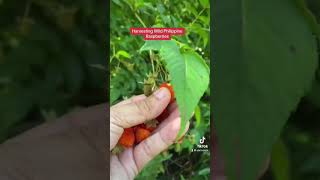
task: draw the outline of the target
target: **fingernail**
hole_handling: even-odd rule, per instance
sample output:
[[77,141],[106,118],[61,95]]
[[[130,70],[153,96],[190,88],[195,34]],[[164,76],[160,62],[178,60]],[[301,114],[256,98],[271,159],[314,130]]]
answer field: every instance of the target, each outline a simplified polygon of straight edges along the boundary
[[154,94],[156,98],[160,100],[164,98],[169,95],[168,92],[169,91],[165,89],[167,88],[161,88],[157,90]]

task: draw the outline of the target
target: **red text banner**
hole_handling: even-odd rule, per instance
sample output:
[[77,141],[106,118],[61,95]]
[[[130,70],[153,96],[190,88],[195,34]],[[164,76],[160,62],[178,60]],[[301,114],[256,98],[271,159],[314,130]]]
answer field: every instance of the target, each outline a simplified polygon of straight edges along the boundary
[[171,38],[171,36],[176,35],[180,36],[185,34],[185,29],[183,28],[130,28],[130,34],[133,35],[140,35],[144,37],[144,40],[170,40]]

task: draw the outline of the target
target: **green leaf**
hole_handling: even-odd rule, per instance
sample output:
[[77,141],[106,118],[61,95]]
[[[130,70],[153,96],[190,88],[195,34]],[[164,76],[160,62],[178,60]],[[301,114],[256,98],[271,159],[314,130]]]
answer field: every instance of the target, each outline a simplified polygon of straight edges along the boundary
[[110,89],[110,104],[112,104],[121,96],[121,92],[116,89],[115,88],[111,86]]
[[209,32],[204,29],[200,24],[196,23],[195,23],[190,27],[190,31],[191,31],[198,34],[202,39],[203,41],[203,46],[205,47],[207,45],[209,37],[208,34]]
[[201,170],[197,173],[200,175],[204,176],[209,175],[210,171],[210,168],[205,168]]
[[204,25],[209,25],[210,23],[210,18],[206,16],[199,16],[199,20],[201,20],[202,21]]
[[112,0],[112,2],[120,6],[121,7],[122,7],[122,3],[118,0]]
[[198,12],[194,6],[193,2],[191,5],[188,1],[184,1],[186,6],[186,9],[188,9],[187,13],[188,12],[190,14],[194,15],[196,18],[198,14]]
[[195,111],[196,126],[197,127],[199,127],[201,123],[201,110],[199,106],[196,106]]
[[146,43],[141,47],[140,51],[151,50],[156,50],[160,52],[160,55],[165,62],[168,70],[172,79],[171,83],[172,83],[175,93],[178,105],[181,115],[181,127],[179,135],[184,129],[187,121],[191,118],[192,114],[200,99],[208,87],[209,81],[209,69],[204,60],[196,53],[192,51],[188,51],[181,53],[180,50],[175,41],[146,41]]
[[204,8],[208,8],[209,6],[209,0],[199,0],[202,7]]
[[308,8],[306,4],[306,1],[304,0],[296,0],[296,2],[302,13],[305,17],[307,21],[308,21],[310,26],[315,34],[320,37],[320,25],[318,23],[316,18]]
[[165,171],[164,167],[163,162],[171,158],[173,156],[170,154],[161,154],[157,156],[146,165],[143,169],[138,175],[139,176],[135,177],[135,180],[140,180],[151,179],[149,180],[157,179],[158,174],[162,173]]
[[184,179],[183,175],[180,174],[180,180],[185,180],[185,177]]
[[274,143],[278,137],[291,112],[295,109],[301,98],[310,87],[315,74],[317,63],[316,41],[309,24],[294,1],[288,0],[275,0],[263,1],[243,0],[239,1],[225,0],[214,3],[214,20],[215,24],[214,39],[214,77],[211,89],[214,93],[213,110],[219,145],[224,155],[229,180],[252,180],[256,179]]
[[290,162],[287,148],[285,144],[280,140],[273,146],[273,148],[271,158],[271,166],[272,172],[274,176],[275,180],[290,180]]
[[123,50],[119,50],[116,54],[116,56],[119,60],[120,56],[127,58],[131,58],[130,54],[127,52]]

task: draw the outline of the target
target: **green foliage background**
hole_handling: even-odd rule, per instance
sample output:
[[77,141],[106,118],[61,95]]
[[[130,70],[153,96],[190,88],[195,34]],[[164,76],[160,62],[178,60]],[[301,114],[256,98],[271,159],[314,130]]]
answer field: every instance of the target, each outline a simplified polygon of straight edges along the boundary
[[[305,161],[294,162],[299,157],[294,153],[301,152],[307,148],[301,144],[299,151],[290,145],[290,140],[296,135],[294,128],[305,131],[304,137],[311,136],[301,124],[292,124],[292,118],[303,124],[308,122],[304,119],[308,116],[308,112],[301,113],[299,119],[296,114],[305,106],[301,100],[304,96],[308,96],[309,103],[313,104],[314,112],[317,108],[316,105],[319,99],[319,83],[316,76],[319,59],[317,40],[319,33],[319,26],[306,5],[305,0],[254,0],[242,0],[238,1],[230,0],[214,1],[213,8],[214,42],[214,47],[212,51],[214,62],[213,77],[212,82],[213,88],[213,113],[219,146],[224,155],[228,179],[233,180],[253,180],[257,178],[264,164],[271,153],[271,172],[276,179],[320,179],[317,170],[317,158],[309,157],[316,164],[308,165],[308,171],[301,170]],[[318,147],[318,136],[308,142]],[[312,9],[317,12],[316,4],[320,1],[313,1]],[[282,132],[285,134],[279,142],[275,143]],[[320,120],[318,116],[314,116],[314,121]],[[282,131],[285,124],[288,126]],[[275,149],[271,152],[273,144]],[[317,148],[312,151],[319,152]],[[319,128],[316,124],[312,126]],[[312,95],[307,95],[309,91]],[[286,124],[289,118],[290,122]]]
[[[110,88],[110,101],[114,104],[123,99],[139,94],[143,94],[143,81],[152,70],[150,58],[147,52],[141,53],[138,50],[143,46],[144,42],[143,37],[131,36],[129,31],[130,27],[182,27],[186,28],[187,35],[180,37],[176,36],[175,39],[180,42],[185,44],[196,51],[209,64],[210,55],[209,28],[210,19],[209,0],[203,0],[199,1],[195,0],[182,1],[174,0],[166,1],[154,0],[113,0],[111,4],[110,33],[111,42],[110,53],[110,67],[111,73]],[[201,100],[195,113],[197,118],[192,118],[189,132],[185,137],[183,143],[175,145],[148,164],[136,179],[190,179],[190,177],[197,179],[209,179],[210,163],[210,156],[209,152],[198,152],[192,153],[191,151],[199,141],[203,134],[209,143],[210,133],[210,115],[209,98],[210,94],[209,88]]]
[[40,123],[51,120],[79,106],[88,106],[106,101],[106,88],[107,76],[105,71],[95,68],[101,66],[106,68],[106,53],[105,49],[107,42],[106,38],[107,16],[108,4],[101,1],[93,1],[79,0],[75,1],[41,0],[0,0],[0,142]]
[[[320,90],[319,86],[320,82],[320,71],[318,67],[311,91],[300,101],[300,102],[296,110],[291,115],[288,122],[282,132],[281,137],[274,146],[271,155],[271,162],[270,167],[263,179],[286,180],[316,180],[320,179],[320,120]],[[307,0],[308,7],[314,15],[318,23],[320,23],[320,1],[316,0]],[[318,49],[318,56],[320,53]],[[320,56],[319,58],[318,57],[320,63]],[[318,41],[319,43],[319,36]]]

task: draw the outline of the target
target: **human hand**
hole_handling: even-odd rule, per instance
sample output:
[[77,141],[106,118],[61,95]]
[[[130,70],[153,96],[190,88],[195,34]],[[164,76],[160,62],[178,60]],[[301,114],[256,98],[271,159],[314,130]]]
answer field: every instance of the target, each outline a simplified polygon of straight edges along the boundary
[[[124,180],[133,179],[142,169],[146,164],[162,151],[166,150],[169,146],[175,142],[180,128],[180,115],[176,103],[169,105],[169,112],[170,114],[167,119],[162,122],[152,134],[152,135],[133,148],[128,148],[120,154],[111,156],[111,180]],[[160,115],[163,110],[168,106],[170,99],[170,92],[165,88],[161,88],[149,97],[142,95],[133,97],[127,100],[121,102],[111,107],[110,112],[110,151],[115,147],[125,128],[129,128],[155,118]],[[188,124],[186,130],[189,126]]]
[[0,145],[0,180],[37,180],[41,179],[50,180],[70,180],[74,179],[81,180],[86,180],[90,179],[99,180],[105,180],[107,176],[107,146],[107,138],[106,118],[108,105],[102,104],[84,109],[80,109],[67,114],[58,119],[44,124],[30,130]]

